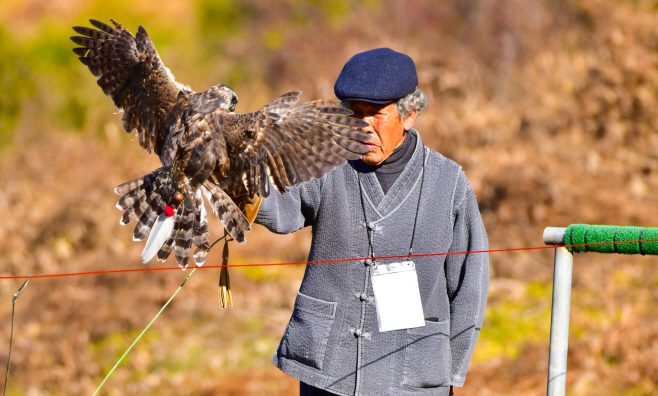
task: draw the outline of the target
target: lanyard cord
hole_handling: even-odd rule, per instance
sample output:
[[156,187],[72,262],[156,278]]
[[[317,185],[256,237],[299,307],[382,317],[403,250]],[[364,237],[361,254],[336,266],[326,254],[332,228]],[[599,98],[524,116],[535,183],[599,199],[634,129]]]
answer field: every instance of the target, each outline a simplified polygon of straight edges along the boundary
[[[368,223],[367,215],[366,214],[364,200],[363,196],[362,185],[360,177],[360,172],[356,170],[357,174],[357,178],[359,186],[360,198],[361,201],[365,224],[369,246],[369,256],[374,257],[374,248],[372,244],[372,241],[370,233],[370,227]],[[372,264],[376,264],[374,259]]]
[[[426,162],[425,153],[426,148],[423,144],[422,149],[423,153],[423,157],[421,173],[421,182],[418,201],[417,204],[417,208],[414,220],[414,225],[412,231],[412,233],[409,250],[408,260],[411,261],[411,258],[413,250],[413,242],[415,238],[415,233],[420,204],[424,182],[425,170],[425,160]],[[363,187],[361,182],[360,173],[357,169],[357,178],[359,186],[360,198],[365,221],[366,223],[366,228],[370,250],[370,254],[374,257],[374,250],[370,233],[370,227],[368,223],[363,196]]]
[[424,182],[425,170],[425,151],[426,149],[423,144],[422,150],[423,150],[422,174],[421,178],[421,182],[418,201],[417,204],[417,208],[415,216],[413,229],[412,234],[409,251],[409,255],[408,260],[411,261],[413,242],[415,237],[415,233],[417,221],[420,205],[422,194]]

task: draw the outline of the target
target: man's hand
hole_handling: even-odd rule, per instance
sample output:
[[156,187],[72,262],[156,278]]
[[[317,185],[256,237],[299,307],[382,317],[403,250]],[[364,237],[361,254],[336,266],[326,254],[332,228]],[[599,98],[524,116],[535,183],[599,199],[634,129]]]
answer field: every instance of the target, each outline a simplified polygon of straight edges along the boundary
[[450,386],[450,391],[449,396],[454,396],[453,386]]

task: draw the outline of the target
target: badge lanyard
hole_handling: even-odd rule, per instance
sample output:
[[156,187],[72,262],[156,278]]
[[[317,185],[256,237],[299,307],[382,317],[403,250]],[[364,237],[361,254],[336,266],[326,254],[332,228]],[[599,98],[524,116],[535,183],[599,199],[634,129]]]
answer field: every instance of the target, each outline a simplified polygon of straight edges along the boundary
[[[423,156],[421,182],[416,212],[409,250],[409,256],[407,261],[384,264],[379,264],[374,260],[371,274],[371,278],[380,332],[404,329],[424,326],[424,319],[415,264],[411,259],[416,226],[424,182],[425,170],[425,149],[423,145]],[[357,177],[359,184],[360,195],[364,216],[367,224],[367,218],[363,196],[360,174],[357,170]],[[370,232],[370,228],[366,226],[368,237],[370,252],[374,257],[374,249]]]

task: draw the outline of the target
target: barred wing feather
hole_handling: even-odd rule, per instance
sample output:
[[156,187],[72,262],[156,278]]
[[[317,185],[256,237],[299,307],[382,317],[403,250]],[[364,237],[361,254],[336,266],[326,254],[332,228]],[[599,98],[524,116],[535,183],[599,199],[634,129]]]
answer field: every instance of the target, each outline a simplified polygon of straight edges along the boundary
[[338,101],[316,101],[293,107],[298,100],[300,92],[291,92],[276,99],[257,112],[248,114],[216,114],[222,117],[221,128],[227,143],[228,163],[218,170],[214,175],[220,186],[234,196],[238,195],[243,186],[251,196],[257,193],[265,197],[269,195],[268,178],[280,193],[285,193],[287,187],[296,186],[314,179],[323,177],[326,173],[352,159],[357,159],[368,152],[368,148],[359,142],[369,140],[369,135],[356,129],[366,127],[367,123],[361,120],[349,117],[353,112],[342,107]]
[[140,25],[136,37],[122,25],[113,20],[114,27],[93,19],[89,21],[96,29],[76,26],[72,29],[82,36],[74,36],[70,39],[80,47],[72,49],[81,62],[88,67],[92,74],[98,78],[97,82],[105,94],[111,97],[118,108],[124,111],[122,119],[125,132],[136,130],[140,146],[150,153],[154,149],[159,156],[168,133],[167,116],[179,100],[184,100],[193,92],[190,88],[176,82],[170,71],[162,62],[146,30]]

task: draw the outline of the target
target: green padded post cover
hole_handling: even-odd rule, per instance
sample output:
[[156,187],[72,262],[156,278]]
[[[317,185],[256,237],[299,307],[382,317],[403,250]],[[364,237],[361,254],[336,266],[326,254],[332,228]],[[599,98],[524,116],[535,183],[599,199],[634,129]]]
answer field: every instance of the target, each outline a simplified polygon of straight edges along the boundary
[[[616,253],[627,254],[658,255],[658,228],[628,227],[601,225],[573,224],[566,229],[564,237],[564,243],[569,251],[578,253],[583,252]],[[568,246],[570,245],[585,245],[583,246]],[[618,243],[627,241],[629,243]]]

